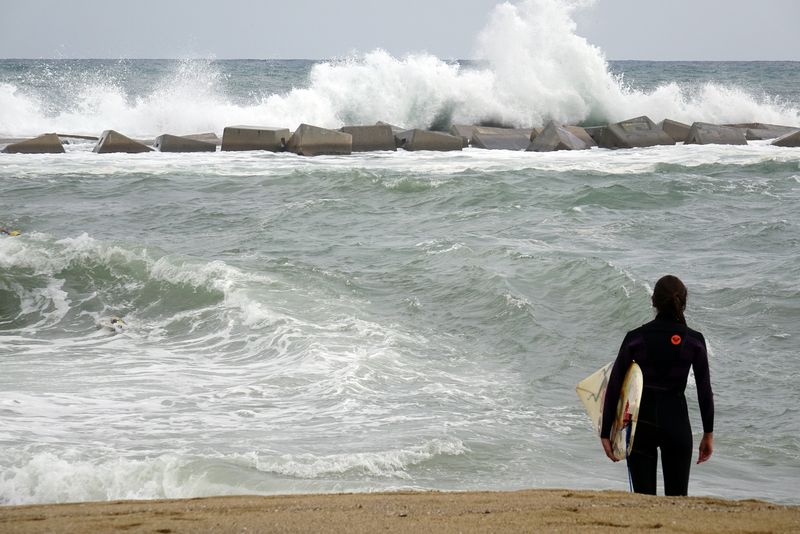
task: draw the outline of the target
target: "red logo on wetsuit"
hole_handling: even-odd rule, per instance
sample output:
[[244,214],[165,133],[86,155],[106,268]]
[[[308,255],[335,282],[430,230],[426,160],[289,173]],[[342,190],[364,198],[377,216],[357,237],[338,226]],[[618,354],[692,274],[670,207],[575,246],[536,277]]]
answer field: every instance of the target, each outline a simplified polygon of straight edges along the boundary
[[682,339],[680,335],[679,335],[676,334],[671,337],[671,343],[674,345],[680,345]]

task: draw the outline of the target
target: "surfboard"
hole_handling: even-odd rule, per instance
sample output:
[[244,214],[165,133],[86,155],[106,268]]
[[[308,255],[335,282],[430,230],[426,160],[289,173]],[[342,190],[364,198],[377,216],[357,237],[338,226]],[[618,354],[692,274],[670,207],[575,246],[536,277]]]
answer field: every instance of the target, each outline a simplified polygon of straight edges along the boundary
[[[627,371],[623,382],[614,422],[612,423],[610,439],[612,443],[614,456],[620,460],[625,459],[631,450],[634,440],[643,388],[643,377],[641,369],[637,363],[633,362]],[[602,413],[607,388],[613,365],[612,361],[576,385],[576,391],[593,423],[595,430],[599,436],[602,424]]]

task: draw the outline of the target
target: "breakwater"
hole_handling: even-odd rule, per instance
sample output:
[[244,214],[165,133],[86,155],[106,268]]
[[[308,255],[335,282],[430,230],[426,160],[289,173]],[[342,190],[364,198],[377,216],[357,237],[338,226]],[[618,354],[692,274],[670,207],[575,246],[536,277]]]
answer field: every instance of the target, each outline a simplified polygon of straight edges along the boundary
[[[362,152],[403,149],[413,151],[442,151],[459,150],[468,146],[492,150],[523,150],[541,152],[564,150],[582,150],[594,147],[615,149],[677,144],[706,144],[745,145],[750,140],[774,139],[772,145],[787,147],[800,147],[800,127],[755,123],[719,125],[699,122],[690,125],[667,119],[657,124],[648,117],[642,116],[616,123],[586,128],[549,121],[544,127],[525,129],[476,125],[450,125],[447,132],[405,128],[381,122],[371,126],[345,126],[336,131],[302,123],[293,133],[287,128],[248,126],[225,127],[221,140],[213,133],[182,136],[164,134],[151,141],[135,140],[113,130],[103,131],[92,151],[99,153],[135,153],[156,150],[163,152],[215,152],[219,143],[222,151],[245,151],[262,150],[274,152],[288,151],[307,156],[324,155],[347,155],[353,152]],[[1,150],[5,153],[64,153],[63,142],[69,142],[70,135],[50,133],[8,144]]]

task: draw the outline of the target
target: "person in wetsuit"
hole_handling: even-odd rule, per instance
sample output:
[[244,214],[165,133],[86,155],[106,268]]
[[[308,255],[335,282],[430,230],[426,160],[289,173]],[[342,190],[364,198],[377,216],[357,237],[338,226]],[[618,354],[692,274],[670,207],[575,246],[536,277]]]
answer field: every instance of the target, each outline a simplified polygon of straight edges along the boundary
[[635,438],[628,462],[633,490],[638,493],[656,494],[658,448],[661,452],[665,496],[687,495],[692,452],[692,434],[684,392],[690,368],[694,370],[704,434],[700,443],[697,464],[707,461],[713,452],[713,431],[714,407],[707,353],[703,334],[687,327],[684,316],[687,294],[686,286],[676,276],[666,275],[656,283],[651,301],[658,313],[654,320],[628,333],[625,337],[611,373],[604,403],[601,433],[601,442],[607,456],[614,461],[618,460],[613,456],[610,434],[625,374],[633,361],[637,362],[643,372],[644,384]]

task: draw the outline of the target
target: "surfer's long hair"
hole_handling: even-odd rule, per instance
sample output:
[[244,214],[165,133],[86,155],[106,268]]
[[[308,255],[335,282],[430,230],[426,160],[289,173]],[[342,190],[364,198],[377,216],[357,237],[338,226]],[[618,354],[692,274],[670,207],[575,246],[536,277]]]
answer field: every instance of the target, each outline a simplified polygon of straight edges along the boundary
[[686,323],[684,312],[686,305],[688,292],[686,287],[680,279],[672,275],[666,275],[657,281],[654,290],[652,298],[652,305],[657,309],[658,313],[670,316],[682,323]]

